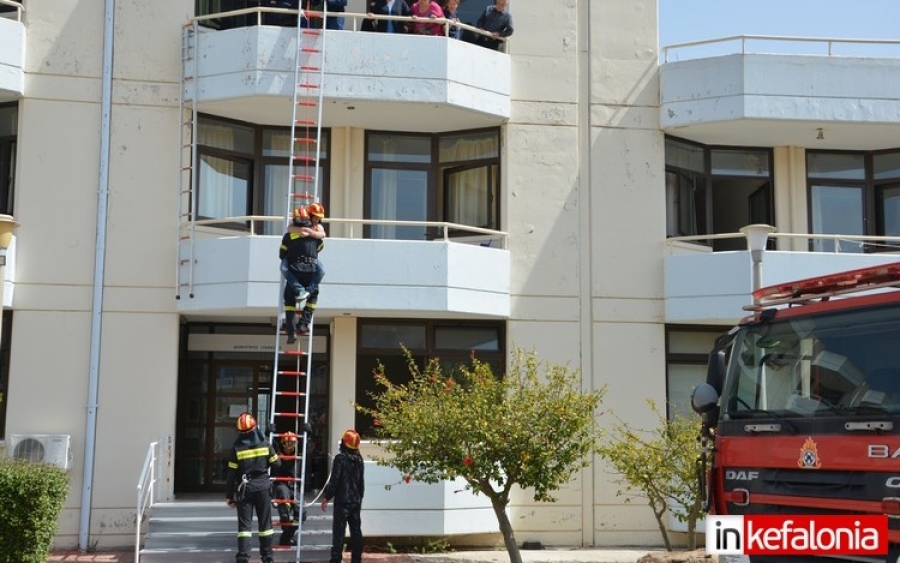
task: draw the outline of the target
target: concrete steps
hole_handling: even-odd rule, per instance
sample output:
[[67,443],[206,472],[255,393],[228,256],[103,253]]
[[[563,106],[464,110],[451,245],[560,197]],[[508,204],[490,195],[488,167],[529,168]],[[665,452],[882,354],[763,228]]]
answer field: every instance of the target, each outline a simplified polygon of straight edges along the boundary
[[[154,504],[148,523],[148,527],[140,553],[140,563],[234,563],[237,541],[237,514],[220,500],[210,501],[181,501]],[[320,562],[329,560],[332,522],[331,505],[325,514],[317,508],[310,510],[307,520],[301,524],[300,562]],[[278,563],[293,562],[297,560],[297,548],[293,546],[276,546],[274,557]],[[254,521],[252,546],[254,550],[251,561],[259,561],[256,525]],[[274,522],[276,543],[280,535],[279,524]],[[273,509],[273,517],[278,518]]]

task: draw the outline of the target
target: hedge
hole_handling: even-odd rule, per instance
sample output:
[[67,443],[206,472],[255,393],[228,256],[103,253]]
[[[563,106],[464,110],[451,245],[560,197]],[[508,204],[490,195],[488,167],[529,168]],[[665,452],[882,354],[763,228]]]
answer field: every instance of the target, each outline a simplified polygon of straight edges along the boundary
[[9,460],[0,460],[0,563],[43,563],[47,560],[63,506],[68,493],[69,481],[67,473],[59,467],[25,461]]

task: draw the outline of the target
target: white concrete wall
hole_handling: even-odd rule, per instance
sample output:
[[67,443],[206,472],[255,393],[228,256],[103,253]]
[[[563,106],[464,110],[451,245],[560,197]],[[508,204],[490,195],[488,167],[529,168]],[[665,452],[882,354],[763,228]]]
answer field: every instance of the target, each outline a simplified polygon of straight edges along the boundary
[[[175,0],[147,3],[135,0],[117,0],[115,75],[109,162],[109,197],[102,314],[92,315],[98,210],[100,156],[103,2],[76,0],[63,4],[31,2],[27,16],[26,97],[21,103],[15,218],[22,224],[18,232],[7,433],[58,433],[71,434],[74,458],[70,488],[56,541],[57,548],[77,546],[85,467],[87,413],[96,412],[97,426],[90,524],[92,547],[133,543],[136,485],[148,444],[163,435],[174,435],[179,321],[174,302],[174,281],[177,156],[178,33],[187,16],[185,3]],[[88,381],[93,369],[99,383],[96,405],[88,400]],[[96,363],[90,361],[92,325],[101,345]]]

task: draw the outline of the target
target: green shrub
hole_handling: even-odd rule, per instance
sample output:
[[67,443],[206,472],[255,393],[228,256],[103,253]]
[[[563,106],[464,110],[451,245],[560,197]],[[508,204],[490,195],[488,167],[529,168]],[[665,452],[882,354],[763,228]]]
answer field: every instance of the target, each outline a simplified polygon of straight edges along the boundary
[[0,460],[0,563],[43,563],[47,558],[69,488],[68,476],[63,469],[54,466],[23,461]]

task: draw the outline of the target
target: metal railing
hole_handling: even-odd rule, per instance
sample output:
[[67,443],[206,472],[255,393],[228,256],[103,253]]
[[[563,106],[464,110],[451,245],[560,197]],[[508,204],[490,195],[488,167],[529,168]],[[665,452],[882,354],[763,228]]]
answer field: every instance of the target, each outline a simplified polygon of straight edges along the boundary
[[156,468],[159,457],[159,441],[150,443],[137,486],[137,499],[134,562],[139,563],[140,553],[140,545],[141,529],[143,520],[146,510],[152,508],[155,500],[156,484],[158,477],[156,473]]
[[[461,233],[475,237],[487,237],[500,242],[500,248],[506,249],[508,244],[508,232],[441,221],[419,221],[337,218],[325,218],[322,223],[346,225],[346,233],[342,236],[328,236],[332,239],[340,238],[357,239],[363,238],[363,234],[353,227],[371,225],[413,227],[422,227],[440,232],[440,236],[429,236],[428,240],[442,240],[448,242],[467,242],[456,236],[451,236],[451,230],[454,234]],[[260,226],[267,223],[274,223],[282,227],[285,220],[283,216],[270,216],[250,215],[211,219],[202,219],[194,222],[197,227],[220,227],[222,233],[232,235],[237,231],[233,228],[236,223],[250,226],[240,229],[237,233],[244,233],[248,236],[259,236]]]
[[[0,0],[0,18],[12,19],[21,22],[23,12],[24,14],[25,9],[21,2],[17,0]],[[11,10],[8,8],[14,8]]]
[[[805,45],[810,44],[822,45],[826,52],[799,53],[789,49],[784,49],[784,45],[778,53],[789,54],[824,54],[831,56],[839,54],[835,52],[835,46],[861,45],[871,47],[875,46],[897,48],[893,58],[900,57],[900,40],[888,39],[862,39],[840,38],[784,36],[760,35],[735,35],[723,37],[675,44],[662,47],[661,56],[663,62],[669,62],[669,58],[672,51],[692,48],[716,46],[731,43],[739,43],[739,51],[732,50],[730,54],[742,54],[772,52],[772,51],[751,50],[749,43],[764,43],[770,45],[774,43]],[[691,58],[699,58],[706,55],[699,55]],[[883,49],[879,49],[882,55],[884,54]]]
[[[445,37],[449,36],[451,29],[458,28],[462,32],[484,37],[488,39],[500,41],[502,45],[501,52],[506,52],[510,37],[494,37],[491,32],[449,18],[425,18],[410,16],[392,16],[354,12],[329,13],[329,18],[343,18],[351,23],[350,27],[345,27],[344,31],[360,32],[363,20],[382,21],[393,21],[411,24],[441,24],[443,28],[443,33]],[[255,7],[224,12],[212,13],[194,17],[190,21],[209,24],[220,21],[255,14],[256,24],[245,24],[237,27],[244,27],[250,25],[263,25],[263,18],[266,13],[287,15],[292,16],[301,14],[299,10],[280,8]],[[320,19],[324,16],[324,12],[306,10],[302,13],[311,20]]]
[[[895,251],[900,252],[900,236],[881,236],[834,234],[797,233],[787,233],[773,232],[768,235],[770,239],[805,240],[809,243],[816,241],[830,242],[834,247],[829,251],[837,254],[843,252],[841,246],[842,242],[873,250]],[[744,233],[735,232],[704,235],[678,236],[666,239],[666,247],[678,242],[700,242],[740,238],[747,238]],[[794,249],[784,249],[791,251],[797,251]]]

